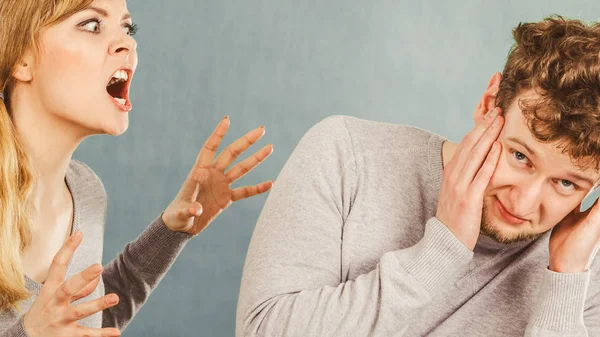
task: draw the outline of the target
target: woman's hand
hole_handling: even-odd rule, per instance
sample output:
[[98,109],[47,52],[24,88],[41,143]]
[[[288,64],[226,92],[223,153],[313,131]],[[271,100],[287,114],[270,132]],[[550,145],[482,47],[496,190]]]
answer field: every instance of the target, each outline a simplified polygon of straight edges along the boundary
[[64,337],[103,336],[120,336],[120,331],[115,328],[90,328],[77,325],[77,321],[118,304],[117,294],[110,294],[92,301],[72,306],[72,302],[89,295],[98,285],[102,271],[102,265],[95,264],[65,281],[65,273],[69,262],[82,239],[82,235],[79,230],[67,241],[55,256],[49,270],[48,278],[42,287],[38,296],[29,310],[24,316],[23,323],[25,331],[29,337]]
[[218,148],[230,125],[230,120],[226,116],[218,125],[213,133],[206,141],[198,156],[196,163],[188,175],[180,191],[164,212],[162,218],[169,229],[194,235],[198,234],[205,228],[224,210],[233,202],[242,199],[251,197],[268,191],[272,185],[271,180],[257,185],[238,188],[231,190],[230,185],[257,166],[271,154],[273,150],[272,145],[268,145],[226,172],[227,167],[241,154],[264,135],[264,127],[260,127],[249,132],[223,150],[214,161],[214,157]]

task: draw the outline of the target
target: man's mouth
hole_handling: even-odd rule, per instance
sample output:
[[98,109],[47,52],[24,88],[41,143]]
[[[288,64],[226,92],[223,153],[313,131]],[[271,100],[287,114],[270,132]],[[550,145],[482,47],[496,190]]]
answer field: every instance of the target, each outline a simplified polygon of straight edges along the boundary
[[129,87],[131,80],[132,71],[126,68],[122,68],[113,73],[106,87],[108,94],[120,105],[122,109],[129,108],[130,110],[129,95]]
[[508,211],[502,204],[499,200],[498,198],[493,198],[495,199],[494,201],[497,212],[508,222],[515,225],[521,224],[528,220],[517,217]]

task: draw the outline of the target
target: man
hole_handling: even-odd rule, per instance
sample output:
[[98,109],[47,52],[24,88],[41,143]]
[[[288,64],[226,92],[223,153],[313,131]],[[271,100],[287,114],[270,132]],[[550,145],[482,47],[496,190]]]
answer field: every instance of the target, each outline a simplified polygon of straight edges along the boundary
[[600,266],[594,258],[600,239],[600,210],[597,205],[581,214],[578,207],[599,177],[600,149],[600,25],[589,27],[575,20],[552,17],[537,23],[520,24],[513,32],[516,43],[510,53],[503,74],[494,74],[474,113],[476,127],[457,145],[437,135],[414,127],[385,124],[338,116],[321,121],[304,136],[282,171],[264,207],[250,245],[241,286],[237,319],[237,336],[600,336]]

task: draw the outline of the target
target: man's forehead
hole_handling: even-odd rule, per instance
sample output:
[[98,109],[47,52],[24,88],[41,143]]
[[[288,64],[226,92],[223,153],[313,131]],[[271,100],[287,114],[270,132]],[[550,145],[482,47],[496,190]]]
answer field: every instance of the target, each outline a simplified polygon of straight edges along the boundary
[[[594,167],[581,168],[564,149],[565,144],[559,141],[550,143],[540,141],[534,137],[518,104],[512,104],[504,114],[505,120],[504,127],[500,136],[513,145],[517,145],[519,153],[525,151],[525,155],[543,168],[561,174],[567,174],[580,180],[584,180],[592,186],[600,179],[600,175]],[[527,97],[533,97],[530,93]]]
[[519,144],[536,157],[551,159],[554,165],[565,169],[570,168],[578,172],[584,172],[590,177],[600,177],[600,175],[594,167],[583,169],[573,161],[568,152],[564,151],[566,144],[562,141],[550,142],[543,142],[535,138],[517,101],[520,99],[534,99],[540,96],[532,90],[528,90],[517,96],[515,100],[504,114],[505,121],[501,136],[506,139]]

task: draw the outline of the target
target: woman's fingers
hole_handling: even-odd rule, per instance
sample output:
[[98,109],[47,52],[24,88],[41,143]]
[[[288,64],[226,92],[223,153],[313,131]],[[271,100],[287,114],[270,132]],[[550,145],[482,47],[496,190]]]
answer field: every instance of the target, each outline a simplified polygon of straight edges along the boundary
[[84,289],[87,285],[93,282],[95,278],[99,277],[102,272],[103,267],[99,264],[94,264],[87,268],[83,271],[73,276],[66,281],[61,284],[56,291],[54,297],[53,302],[57,304],[67,304],[71,302],[73,297],[78,293]]
[[211,167],[213,164],[214,157],[222,140],[226,134],[230,124],[229,118],[227,116],[221,120],[209,138],[205,142],[203,147],[199,154],[196,162],[196,166],[199,165],[203,167]]
[[98,285],[101,278],[99,274],[96,278],[95,278],[82,289],[73,296],[71,301],[76,301],[82,298],[86,297],[91,294]]
[[203,210],[202,205],[198,202],[195,201],[178,211],[178,212],[177,216],[180,221],[185,221],[195,216],[199,216],[202,214]]
[[246,151],[249,147],[255,143],[265,134],[265,129],[263,125],[251,131],[231,144],[221,152],[217,158],[214,167],[219,170],[223,171],[234,162],[239,155]]
[[65,318],[65,322],[75,322],[84,318],[92,315],[96,313],[114,306],[119,303],[119,297],[115,294],[109,294],[94,300],[76,305],[69,308],[66,314]]
[[76,332],[77,331],[75,336],[96,337],[112,337],[121,336],[120,331],[115,328],[91,328],[80,326],[76,328]]
[[252,156],[239,163],[227,172],[226,176],[230,183],[232,183],[242,177],[256,167],[262,162],[273,152],[273,147],[271,143],[257,152]]
[[61,285],[64,281],[67,267],[72,257],[82,240],[82,232],[78,229],[63,245],[54,257],[49,269],[48,276],[40,292],[40,296],[50,298]]
[[236,201],[254,196],[259,194],[264,193],[271,189],[273,183],[272,181],[268,181],[258,184],[259,185],[241,187],[233,190],[232,193],[232,201]]

